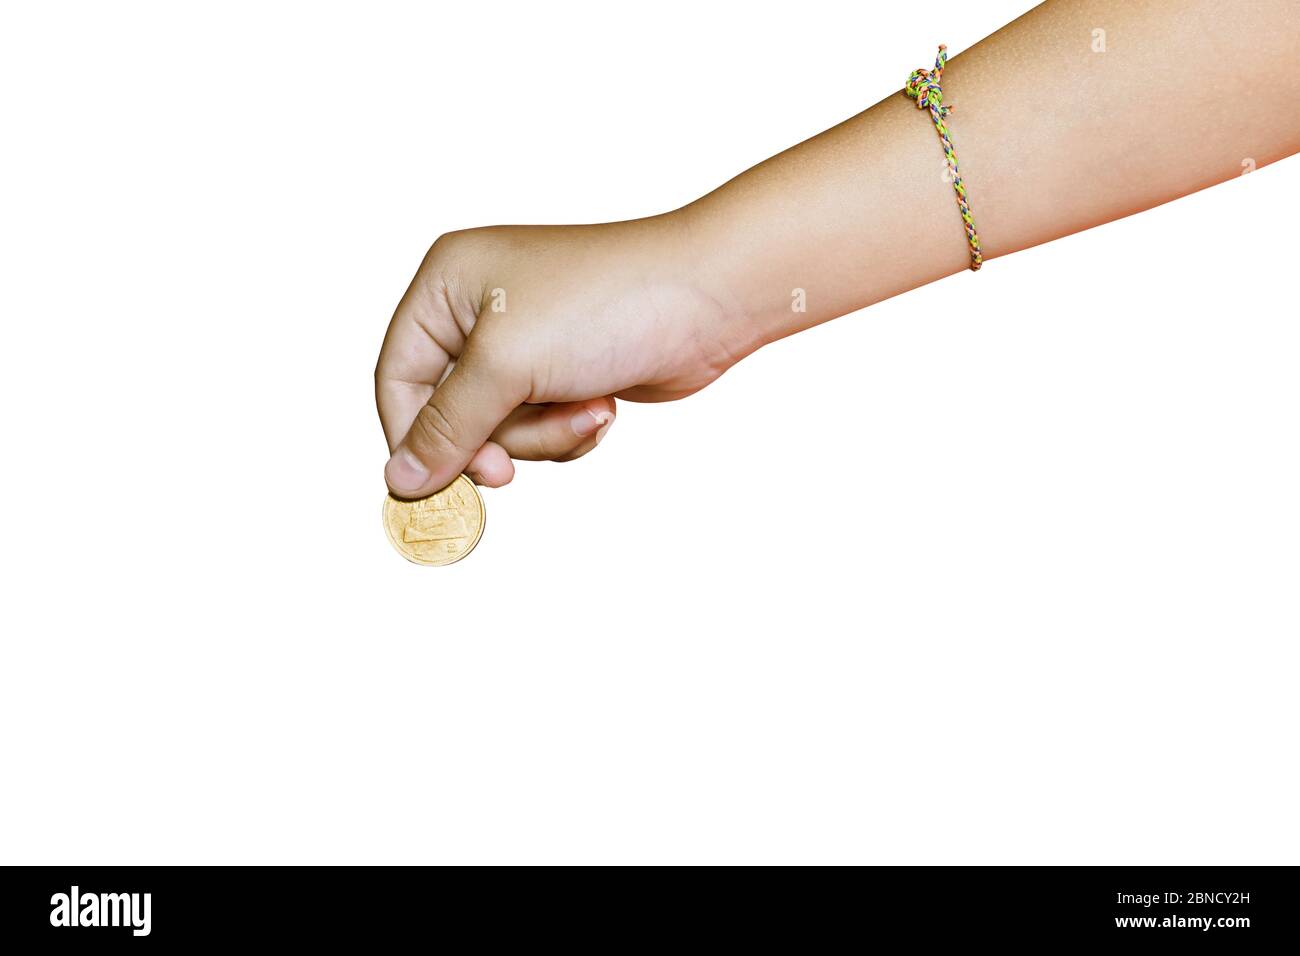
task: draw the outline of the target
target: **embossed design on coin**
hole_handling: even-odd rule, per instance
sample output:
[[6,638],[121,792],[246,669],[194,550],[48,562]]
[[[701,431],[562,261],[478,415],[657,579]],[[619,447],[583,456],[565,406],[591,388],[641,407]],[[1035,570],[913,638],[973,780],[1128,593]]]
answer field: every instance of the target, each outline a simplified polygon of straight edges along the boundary
[[383,507],[383,521],[388,538],[398,552],[414,563],[431,566],[442,566],[460,560],[474,548],[482,533],[485,521],[485,511],[478,490],[468,478],[462,474],[450,485],[435,494],[419,500],[407,501],[388,496]]

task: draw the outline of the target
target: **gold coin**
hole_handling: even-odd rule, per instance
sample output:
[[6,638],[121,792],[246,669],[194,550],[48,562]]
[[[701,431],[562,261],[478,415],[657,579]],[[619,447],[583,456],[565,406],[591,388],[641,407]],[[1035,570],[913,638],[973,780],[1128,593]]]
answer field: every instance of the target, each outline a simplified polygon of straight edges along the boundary
[[479,542],[485,522],[485,510],[477,488],[466,476],[462,475],[446,487],[434,494],[419,500],[402,500],[387,495],[383,508],[383,523],[390,542],[401,555],[414,563],[430,566],[441,566],[453,563],[466,556]]

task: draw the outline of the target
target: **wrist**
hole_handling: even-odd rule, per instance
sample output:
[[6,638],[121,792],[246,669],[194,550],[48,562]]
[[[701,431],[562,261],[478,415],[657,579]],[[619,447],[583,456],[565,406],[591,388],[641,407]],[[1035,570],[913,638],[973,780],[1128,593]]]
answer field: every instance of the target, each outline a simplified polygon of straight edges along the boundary
[[685,259],[703,293],[718,303],[732,344],[742,356],[775,341],[866,305],[849,271],[840,268],[835,260],[843,257],[838,237],[824,239],[795,220],[788,209],[774,208],[765,196],[747,195],[740,188],[731,195],[713,193],[673,213],[686,246]]
[[668,222],[678,268],[688,278],[701,301],[708,304],[711,324],[729,352],[739,359],[791,332],[782,327],[787,323],[788,295],[776,300],[771,294],[772,282],[755,281],[751,273],[751,252],[743,241],[739,241],[698,201],[664,215]]

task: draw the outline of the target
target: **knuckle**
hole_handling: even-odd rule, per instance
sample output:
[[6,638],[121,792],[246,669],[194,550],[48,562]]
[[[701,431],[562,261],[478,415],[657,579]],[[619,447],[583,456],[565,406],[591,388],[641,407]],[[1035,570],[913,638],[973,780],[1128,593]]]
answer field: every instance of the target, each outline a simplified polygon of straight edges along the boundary
[[488,229],[480,228],[471,228],[444,233],[435,239],[425,256],[425,264],[443,268],[477,258],[492,248]]
[[560,455],[568,452],[568,448],[558,448],[549,440],[547,436],[540,431],[532,436],[530,443],[530,460],[541,461],[555,458]]
[[448,232],[437,237],[430,247],[425,258],[427,262],[436,261],[442,258],[450,256],[462,242],[464,232]]
[[429,453],[452,452],[463,454],[468,452],[458,440],[459,429],[447,412],[433,404],[425,404],[417,415],[410,429],[410,441],[418,451],[424,451]]
[[456,275],[463,269],[467,261],[469,247],[472,243],[467,237],[466,231],[443,234],[436,239],[427,251],[417,272],[417,277],[429,287],[445,281],[447,277]]
[[455,237],[456,233],[449,233],[438,237],[429,248],[422,261],[418,274],[425,282],[429,282],[435,277],[444,274],[456,261],[459,242]]

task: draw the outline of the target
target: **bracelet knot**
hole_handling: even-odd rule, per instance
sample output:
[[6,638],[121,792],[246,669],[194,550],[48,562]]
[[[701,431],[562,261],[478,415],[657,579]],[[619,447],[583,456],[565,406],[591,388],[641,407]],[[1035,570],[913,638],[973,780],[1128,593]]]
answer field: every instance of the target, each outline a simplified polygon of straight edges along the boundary
[[954,147],[944,119],[953,108],[942,104],[943,92],[941,86],[942,73],[947,59],[946,46],[941,44],[938,49],[938,53],[933,70],[917,69],[910,74],[905,89],[905,95],[916,100],[918,108],[929,109],[944,152],[970,250],[971,270],[977,270],[981,267],[983,259],[966,188],[960,174]]
[[941,77],[946,60],[946,45],[940,45],[933,71],[922,68],[915,70],[910,74],[905,90],[907,96],[916,100],[918,108],[929,108],[937,112],[941,118],[951,112],[951,107],[942,105]]

